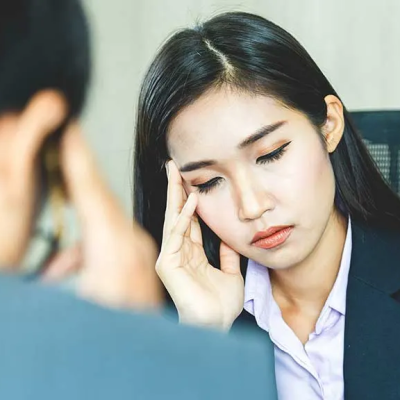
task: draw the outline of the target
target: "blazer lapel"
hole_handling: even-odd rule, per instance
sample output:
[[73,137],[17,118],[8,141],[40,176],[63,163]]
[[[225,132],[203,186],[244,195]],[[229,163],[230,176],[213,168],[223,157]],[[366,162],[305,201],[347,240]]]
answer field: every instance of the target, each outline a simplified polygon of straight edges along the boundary
[[345,334],[344,367],[345,400],[400,399],[400,291],[400,234],[374,230],[355,225],[353,229],[353,241],[352,258],[347,289]]

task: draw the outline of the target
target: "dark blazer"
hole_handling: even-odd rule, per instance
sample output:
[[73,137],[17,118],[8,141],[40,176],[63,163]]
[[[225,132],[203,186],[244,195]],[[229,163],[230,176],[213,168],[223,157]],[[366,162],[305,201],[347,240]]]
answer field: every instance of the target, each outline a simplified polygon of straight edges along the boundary
[[[244,334],[244,339],[177,325],[161,316],[142,315],[108,310],[79,300],[68,294],[33,284],[25,284],[16,279],[0,276],[0,399],[15,400],[81,400],[135,399],[140,400],[171,399],[175,400],[210,399],[265,399],[276,400],[276,394],[272,346],[262,338],[252,338]],[[243,379],[252,385],[243,384]]]
[[[352,223],[352,252],[347,291],[345,326],[344,371],[345,400],[400,400],[400,233],[368,228],[364,226]],[[254,317],[244,310],[239,319],[238,323],[255,325]]]

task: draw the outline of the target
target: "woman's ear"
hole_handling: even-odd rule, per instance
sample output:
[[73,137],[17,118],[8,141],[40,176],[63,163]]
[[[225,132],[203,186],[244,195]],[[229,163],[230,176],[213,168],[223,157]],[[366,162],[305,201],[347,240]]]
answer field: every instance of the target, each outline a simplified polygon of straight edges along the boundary
[[325,140],[328,152],[332,153],[336,150],[337,146],[342,138],[344,131],[345,123],[344,121],[343,106],[340,100],[336,96],[332,95],[329,95],[324,98],[327,106],[327,118],[322,130]]

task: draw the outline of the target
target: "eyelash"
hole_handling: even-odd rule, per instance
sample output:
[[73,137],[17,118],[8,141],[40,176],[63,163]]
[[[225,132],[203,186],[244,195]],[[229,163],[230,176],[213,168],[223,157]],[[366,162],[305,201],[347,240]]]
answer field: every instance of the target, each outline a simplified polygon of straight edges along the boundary
[[[259,164],[265,164],[279,160],[284,154],[287,148],[291,142],[286,143],[270,153],[266,155],[259,157],[256,162]],[[216,177],[202,184],[196,185],[192,185],[197,188],[200,194],[205,194],[209,193],[212,189],[216,188],[222,182],[222,178]]]
[[262,164],[266,164],[275,161],[279,160],[284,154],[287,148],[291,142],[286,143],[270,153],[266,155],[262,156],[257,159],[257,163]]
[[221,183],[222,179],[218,177],[216,178],[214,178],[202,184],[196,185],[192,185],[195,186],[197,188],[199,193],[202,194],[206,194],[212,189],[216,187]]

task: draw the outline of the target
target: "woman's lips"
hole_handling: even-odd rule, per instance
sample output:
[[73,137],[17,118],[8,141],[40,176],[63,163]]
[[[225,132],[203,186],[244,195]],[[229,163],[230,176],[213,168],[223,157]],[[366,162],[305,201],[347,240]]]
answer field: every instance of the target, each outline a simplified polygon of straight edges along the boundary
[[288,238],[293,230],[293,226],[275,226],[277,227],[272,227],[267,230],[262,232],[258,232],[254,237],[251,243],[253,246],[264,249],[271,249],[280,245],[284,243]]

